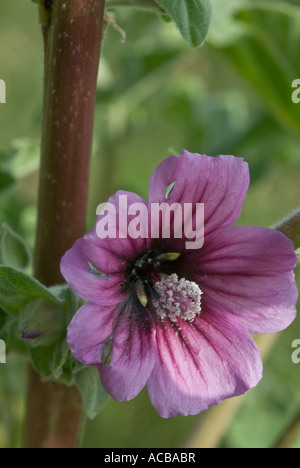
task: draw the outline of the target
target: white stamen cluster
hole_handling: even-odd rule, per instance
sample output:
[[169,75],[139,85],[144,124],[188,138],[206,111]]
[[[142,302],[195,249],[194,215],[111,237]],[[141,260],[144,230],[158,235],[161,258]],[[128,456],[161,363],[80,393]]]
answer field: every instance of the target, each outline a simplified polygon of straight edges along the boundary
[[155,283],[155,288],[160,298],[153,300],[153,304],[156,308],[157,315],[162,319],[169,318],[171,321],[176,322],[178,317],[185,320],[193,321],[196,316],[200,315],[201,309],[201,298],[202,292],[198,285],[194,282],[189,281],[184,278],[180,279],[178,278],[177,274],[173,274],[165,278],[162,278],[160,281]]

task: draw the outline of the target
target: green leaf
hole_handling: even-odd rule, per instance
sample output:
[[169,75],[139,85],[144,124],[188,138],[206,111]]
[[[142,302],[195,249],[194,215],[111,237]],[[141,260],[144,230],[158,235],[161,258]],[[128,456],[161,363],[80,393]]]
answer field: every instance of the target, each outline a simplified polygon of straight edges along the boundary
[[15,180],[13,176],[9,173],[5,171],[1,170],[0,171],[0,193],[4,192],[11,188],[15,183]]
[[24,339],[30,340],[30,344],[35,347],[40,346],[46,346],[51,344],[61,337],[64,333],[66,327],[65,320],[64,304],[55,304],[49,303],[49,300],[38,298],[39,299],[34,299],[27,303],[25,307],[22,309],[19,320],[19,328],[21,336]]
[[92,419],[96,417],[110,397],[106,393],[101,384],[99,375],[98,371],[96,367],[86,367],[80,371],[75,374],[75,383],[81,394],[86,412],[88,418]]
[[19,270],[5,266],[0,266],[0,307],[7,313],[14,316],[19,316],[23,308],[33,299],[43,299],[49,303],[55,305],[59,305],[63,303],[52,294],[49,290],[36,280]]
[[38,373],[45,377],[50,378],[56,380],[60,379],[63,373],[63,367],[66,363],[70,354],[68,345],[65,339],[60,340],[55,342],[48,346],[38,347],[29,347],[29,352],[34,366]]
[[[67,328],[72,318],[78,309],[80,301],[74,292],[66,285],[51,287],[51,292],[60,300],[59,305],[54,306],[42,300],[31,301],[22,312],[20,321],[23,332],[24,342],[26,339],[28,346],[28,350],[35,368],[42,376],[70,385],[74,383],[73,370],[74,359],[70,352],[67,340]],[[25,326],[25,335],[24,332],[24,324]]]
[[16,353],[23,355],[27,353],[26,344],[19,338],[18,327],[18,318],[9,316],[3,312],[0,311],[0,339],[4,340],[6,344],[6,348],[7,353],[13,351]]
[[298,209],[278,223],[272,227],[277,230],[283,233],[292,240],[294,247],[295,250],[298,250],[300,247],[300,209]]
[[30,261],[30,254],[28,249],[25,243],[21,237],[17,234],[5,223],[3,223],[0,229],[0,263],[6,266],[10,266],[16,268],[25,269],[29,265]]
[[167,14],[175,23],[179,29],[183,37],[192,45],[196,47],[200,46],[203,43],[207,36],[211,17],[211,8],[208,0],[155,0],[156,2]]
[[58,300],[62,301],[65,309],[66,323],[68,325],[77,311],[85,302],[78,296],[76,294],[68,285],[61,285],[59,286],[54,286],[49,288],[49,290],[52,294],[56,296]]
[[106,6],[109,8],[122,7],[133,7],[141,9],[150,10],[161,11],[161,9],[156,5],[155,0],[107,0]]

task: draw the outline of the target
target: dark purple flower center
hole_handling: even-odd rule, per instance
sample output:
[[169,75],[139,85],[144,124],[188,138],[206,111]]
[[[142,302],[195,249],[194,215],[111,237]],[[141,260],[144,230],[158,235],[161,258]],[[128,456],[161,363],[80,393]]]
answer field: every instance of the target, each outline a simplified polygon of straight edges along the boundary
[[129,296],[133,304],[139,303],[143,308],[139,307],[143,316],[146,308],[151,312],[153,317],[163,319],[167,317],[174,321],[179,317],[188,320],[192,320],[200,313],[201,307],[201,296],[202,292],[197,284],[183,278],[179,279],[176,273],[176,269],[180,261],[181,254],[174,252],[165,252],[155,249],[146,253],[129,264],[127,273],[126,288],[129,288]]
[[163,253],[157,249],[146,252],[143,256],[136,259],[131,263],[129,265],[127,277],[127,281],[131,288],[142,284],[148,294],[153,288],[154,283],[160,280],[163,275],[170,275],[175,272],[177,262],[182,254],[176,253]]

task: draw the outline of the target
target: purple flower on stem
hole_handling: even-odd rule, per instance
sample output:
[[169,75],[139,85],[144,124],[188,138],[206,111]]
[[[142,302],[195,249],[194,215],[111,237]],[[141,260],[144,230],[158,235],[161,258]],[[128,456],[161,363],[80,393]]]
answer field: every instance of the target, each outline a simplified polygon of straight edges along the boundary
[[149,207],[155,203],[181,204],[190,203],[204,203],[204,219],[205,239],[203,248],[188,251],[185,236],[166,238],[123,237],[100,239],[95,228],[75,244],[64,256],[61,263],[62,275],[77,294],[87,301],[73,318],[68,331],[68,342],[75,357],[84,364],[98,366],[102,383],[107,392],[118,401],[132,400],[146,385],[152,403],[162,417],[196,414],[229,397],[237,396],[257,385],[262,375],[262,364],[260,354],[250,333],[275,333],[285,328],[295,319],[298,295],[293,272],[297,260],[291,241],[282,233],[262,227],[235,227],[249,184],[248,166],[242,159],[231,156],[209,157],[184,151],[181,157],[170,157],[159,165],[150,178],[148,204],[134,193],[118,192],[108,201],[115,206],[118,215],[120,195],[127,195],[129,202]]

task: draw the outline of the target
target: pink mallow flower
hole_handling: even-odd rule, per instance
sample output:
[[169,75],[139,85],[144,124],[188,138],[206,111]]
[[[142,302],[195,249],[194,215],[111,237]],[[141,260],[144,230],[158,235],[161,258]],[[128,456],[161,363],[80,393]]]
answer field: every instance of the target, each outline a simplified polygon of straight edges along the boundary
[[286,328],[294,320],[296,313],[295,305],[298,295],[293,271],[297,260],[291,240],[281,233],[264,227],[235,227],[249,184],[249,169],[243,159],[230,156],[209,157],[184,151],[181,157],[170,157],[160,164],[151,176],[148,204],[136,194],[118,191],[109,201],[118,209],[119,195],[127,195],[129,203],[141,203],[149,207],[153,203],[204,203],[205,221],[205,237],[203,247],[197,250],[186,250],[186,239],[118,238],[99,239],[95,227],[66,253],[61,262],[61,271],[67,282],[86,302],[75,315],[68,329],[68,342],[74,356],[85,365],[97,366],[104,389],[119,402],[134,398],[146,386],[152,403],[162,417],[197,414],[229,397],[240,395],[257,385],[262,376],[262,363],[260,354],[251,334],[274,333]]

